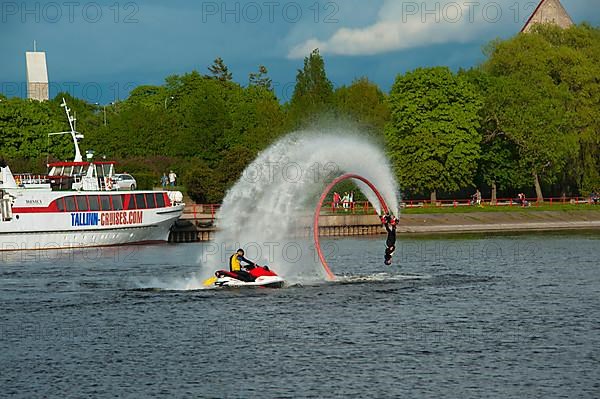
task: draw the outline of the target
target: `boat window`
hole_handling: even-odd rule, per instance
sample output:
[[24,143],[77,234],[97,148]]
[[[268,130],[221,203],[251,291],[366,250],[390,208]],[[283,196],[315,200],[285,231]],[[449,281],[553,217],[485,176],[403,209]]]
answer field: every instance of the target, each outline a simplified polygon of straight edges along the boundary
[[110,169],[112,165],[110,164],[103,164],[102,167],[103,171],[103,175],[108,176],[110,175]]
[[75,166],[73,170],[73,175],[78,175],[82,174],[82,166]]
[[123,209],[126,210],[135,209],[132,196],[128,195],[121,195],[122,202],[123,206]]
[[98,211],[100,210],[100,206],[98,196],[94,195],[88,197],[90,210],[93,211]]
[[165,201],[164,194],[162,193],[158,194],[156,194],[156,199],[157,207],[165,207]]
[[145,195],[143,194],[135,194],[135,198],[136,206],[137,209],[146,209],[147,207],[145,201]]
[[78,211],[88,211],[89,209],[86,196],[84,195],[78,195],[77,197],[76,195],[76,200]]
[[114,195],[113,194],[112,199],[113,210],[118,211],[123,210],[123,206],[122,197],[121,195]]
[[74,212],[76,211],[75,200],[73,196],[66,196],[68,197],[64,197],[65,203],[65,207],[67,212]]
[[107,195],[102,195],[100,196],[101,210],[105,211],[109,211],[111,210],[110,197]]
[[146,194],[146,201],[148,208],[156,208],[156,204],[155,197],[154,193],[150,193]]
[[68,166],[64,168],[64,170],[63,175],[72,176],[72,166]]
[[58,211],[63,212],[65,211],[65,207],[64,200],[63,198],[60,198],[56,200],[57,207]]

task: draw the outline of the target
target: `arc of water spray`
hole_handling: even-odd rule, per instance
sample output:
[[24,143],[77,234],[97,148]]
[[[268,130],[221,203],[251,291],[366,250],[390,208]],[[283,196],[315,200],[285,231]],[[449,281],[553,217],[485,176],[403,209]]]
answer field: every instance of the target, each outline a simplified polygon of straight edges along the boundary
[[377,189],[368,179],[356,174],[349,173],[338,177],[331,182],[329,184],[322,193],[315,211],[313,222],[313,232],[315,248],[318,254],[321,263],[326,273],[329,280],[335,280],[335,276],[329,267],[325,258],[322,252],[319,237],[319,218],[322,206],[327,196],[336,184],[346,180],[353,179],[359,180],[366,184],[375,194],[381,206],[381,208],[384,214],[389,212],[388,207],[383,197]]

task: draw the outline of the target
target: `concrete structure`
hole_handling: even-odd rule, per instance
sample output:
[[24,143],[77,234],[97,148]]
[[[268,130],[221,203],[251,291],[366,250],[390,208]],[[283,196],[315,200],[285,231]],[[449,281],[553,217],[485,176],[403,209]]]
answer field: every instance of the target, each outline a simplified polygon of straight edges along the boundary
[[26,52],[27,82],[27,98],[41,101],[49,100],[49,86],[45,52],[40,52],[35,51],[31,52]]
[[574,24],[571,18],[559,0],[541,0],[537,7],[520,32],[529,32],[535,24],[544,23],[550,23],[555,24],[564,29],[569,27]]

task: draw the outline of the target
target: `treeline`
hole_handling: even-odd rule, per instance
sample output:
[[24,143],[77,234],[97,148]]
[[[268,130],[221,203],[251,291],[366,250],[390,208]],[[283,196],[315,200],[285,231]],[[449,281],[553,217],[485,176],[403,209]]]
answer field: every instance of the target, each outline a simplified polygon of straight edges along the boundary
[[486,49],[487,60],[478,67],[453,73],[446,67],[422,68],[399,75],[388,95],[365,77],[336,89],[327,77],[324,61],[317,50],[308,56],[298,71],[293,97],[283,105],[275,95],[267,69],[263,66],[249,76],[245,86],[235,82],[223,59],[217,58],[205,75],[197,72],[167,77],[163,86],[138,86],[125,101],[105,106],[93,105],[60,92],[54,100],[42,103],[15,98],[0,97],[0,155],[11,163],[13,170],[44,172],[48,145],[51,151],[50,159],[72,159],[73,151],[69,136],[53,136],[49,143],[47,133],[67,130],[66,119],[59,105],[63,96],[77,116],[77,129],[87,135],[81,145],[83,151],[93,148],[96,159],[103,156],[120,161],[119,170],[134,173],[143,187],[157,184],[162,173],[174,169],[194,200],[217,203],[258,153],[287,132],[328,120],[352,122],[386,146],[405,197],[430,195],[434,198],[467,193],[476,187],[510,197],[521,191],[543,195],[585,195],[600,188],[600,29],[583,24],[564,30],[551,26],[541,26],[533,33],[519,35],[509,40],[492,42]]

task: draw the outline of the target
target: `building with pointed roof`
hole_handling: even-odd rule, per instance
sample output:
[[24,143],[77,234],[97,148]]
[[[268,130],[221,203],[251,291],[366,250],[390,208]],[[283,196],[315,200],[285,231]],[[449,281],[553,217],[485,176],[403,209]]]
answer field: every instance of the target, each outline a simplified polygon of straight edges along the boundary
[[541,0],[540,2],[520,32],[529,32],[535,24],[544,23],[550,23],[555,24],[564,29],[569,27],[574,24],[571,18],[559,0]]

